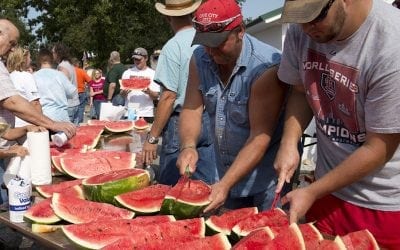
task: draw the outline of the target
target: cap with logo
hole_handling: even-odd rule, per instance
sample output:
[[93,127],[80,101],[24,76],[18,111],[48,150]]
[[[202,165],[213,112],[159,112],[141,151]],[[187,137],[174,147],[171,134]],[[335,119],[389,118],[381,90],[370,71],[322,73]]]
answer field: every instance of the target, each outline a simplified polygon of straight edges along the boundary
[[200,0],[166,0],[164,4],[160,3],[156,3],[154,7],[158,10],[157,11],[164,15],[169,16],[184,16],[193,13],[200,5],[202,1]]
[[133,53],[132,56],[132,58],[141,60],[143,58],[148,56],[147,50],[143,48],[139,47],[141,48],[136,48]]
[[286,0],[284,5],[282,14],[280,22],[285,23],[307,23],[313,21],[321,12],[328,4],[331,0]]
[[226,40],[230,32],[240,25],[243,20],[240,7],[235,0],[208,0],[201,5],[197,10],[192,21],[193,25],[196,30],[196,33],[194,38],[192,44],[201,44],[208,47],[217,47]]

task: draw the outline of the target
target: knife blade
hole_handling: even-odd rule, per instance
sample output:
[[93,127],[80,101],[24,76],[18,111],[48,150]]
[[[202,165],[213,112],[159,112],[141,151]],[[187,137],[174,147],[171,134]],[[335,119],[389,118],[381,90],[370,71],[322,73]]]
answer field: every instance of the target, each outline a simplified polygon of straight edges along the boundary
[[185,175],[187,179],[188,183],[188,187],[190,188],[190,182],[192,174],[190,171],[190,165],[188,164],[185,169]]
[[278,202],[280,198],[280,192],[277,193],[276,192],[270,209],[274,209],[277,205]]

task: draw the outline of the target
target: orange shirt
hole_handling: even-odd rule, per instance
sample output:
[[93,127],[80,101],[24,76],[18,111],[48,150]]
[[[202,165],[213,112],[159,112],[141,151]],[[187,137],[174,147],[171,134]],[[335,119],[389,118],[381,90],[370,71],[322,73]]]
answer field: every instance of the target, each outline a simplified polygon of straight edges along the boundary
[[77,83],[78,94],[79,93],[85,92],[85,85],[91,81],[91,79],[86,72],[86,71],[80,68],[76,67],[73,68],[75,68]]

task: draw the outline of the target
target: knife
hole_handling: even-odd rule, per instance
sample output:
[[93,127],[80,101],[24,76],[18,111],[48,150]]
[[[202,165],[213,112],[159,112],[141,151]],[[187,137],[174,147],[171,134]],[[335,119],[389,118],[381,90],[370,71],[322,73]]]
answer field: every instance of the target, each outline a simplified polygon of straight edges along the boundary
[[270,209],[274,209],[277,205],[278,202],[280,198],[280,192],[277,193],[276,192]]
[[185,175],[188,181],[188,186],[190,189],[190,182],[192,174],[190,171],[190,165],[188,165],[190,164],[186,165],[185,171]]

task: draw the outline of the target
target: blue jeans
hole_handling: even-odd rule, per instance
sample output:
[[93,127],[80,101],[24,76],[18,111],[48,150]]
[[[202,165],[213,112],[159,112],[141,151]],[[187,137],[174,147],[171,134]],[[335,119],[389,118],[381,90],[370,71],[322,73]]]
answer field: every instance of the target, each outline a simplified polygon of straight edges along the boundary
[[93,115],[97,118],[95,119],[99,119],[100,113],[101,103],[106,102],[103,100],[93,100],[93,107],[91,108],[94,108],[94,113],[91,115]]
[[113,96],[112,100],[112,104],[115,106],[124,106],[125,104],[125,97],[123,97],[119,94],[118,94],[114,96]]
[[78,113],[79,105],[72,107],[68,107],[68,114],[71,122],[76,125],[79,125]]
[[[163,131],[162,144],[160,155],[160,173],[156,178],[159,183],[170,185],[175,185],[180,177],[179,171],[176,165],[180,146],[178,129],[179,113],[173,113]],[[196,170],[191,178],[201,180],[209,184],[213,184],[218,180],[216,164],[214,147],[208,114],[203,114],[201,134],[198,141],[197,148],[199,159],[197,163]]]
[[80,103],[78,107],[78,122],[81,123],[82,123],[84,119],[84,115],[85,107],[87,103],[87,96],[86,92],[83,92],[79,93],[79,99]]

